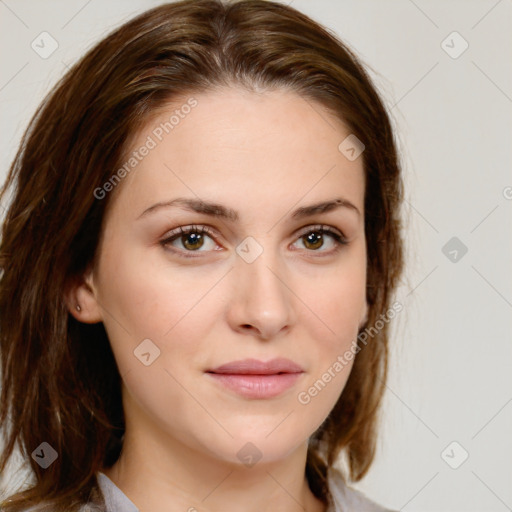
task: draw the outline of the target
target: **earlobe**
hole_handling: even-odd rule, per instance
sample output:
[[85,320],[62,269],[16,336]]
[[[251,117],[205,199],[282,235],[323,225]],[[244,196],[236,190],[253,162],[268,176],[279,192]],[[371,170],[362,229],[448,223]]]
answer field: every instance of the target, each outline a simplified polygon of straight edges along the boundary
[[69,313],[77,320],[84,323],[97,323],[102,321],[102,316],[96,296],[97,295],[92,276],[92,271],[88,270],[84,275],[77,278],[69,284],[65,296],[65,300]]

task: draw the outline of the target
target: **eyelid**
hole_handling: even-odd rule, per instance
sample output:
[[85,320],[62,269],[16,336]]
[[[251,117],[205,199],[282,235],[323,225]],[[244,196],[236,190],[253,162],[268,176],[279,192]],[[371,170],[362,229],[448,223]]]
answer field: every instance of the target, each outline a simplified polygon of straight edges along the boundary
[[[215,229],[207,225],[200,225],[195,224],[189,225],[181,226],[170,231],[165,234],[163,241],[166,241],[176,235],[181,234],[186,234],[190,231],[204,232],[212,236],[220,236]],[[340,230],[331,226],[323,224],[310,224],[298,230],[294,235],[296,238],[304,235],[314,230],[318,230],[331,231],[337,234],[342,238],[346,240],[347,238],[344,233]]]
[[322,224],[315,224],[306,226],[300,230],[295,234],[295,237],[300,237],[312,231],[324,231],[328,233],[331,232],[337,235],[344,240],[348,239],[343,232],[338,229],[328,225]]
[[198,232],[205,233],[212,237],[220,237],[217,231],[213,228],[207,225],[198,224],[188,225],[180,226],[166,233],[163,238],[161,242],[167,242],[174,237],[181,234],[187,234],[190,232]]

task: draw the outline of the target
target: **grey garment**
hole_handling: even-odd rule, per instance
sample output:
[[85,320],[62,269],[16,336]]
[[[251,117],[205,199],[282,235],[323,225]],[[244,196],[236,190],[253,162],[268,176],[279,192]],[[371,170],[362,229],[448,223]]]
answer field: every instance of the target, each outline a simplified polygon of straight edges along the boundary
[[107,512],[139,512],[138,508],[134,504],[114,483],[111,479],[107,477],[104,473],[98,471],[97,476],[98,484],[105,499],[106,508]]
[[335,503],[335,509],[329,507],[326,512],[396,512],[380,505],[371,500],[361,492],[348,486],[345,482],[340,472],[334,469],[330,469],[328,481],[331,494]]
[[[377,504],[368,498],[361,492],[347,486],[339,472],[335,470],[331,470],[329,477],[329,486],[334,502],[334,508],[329,506],[325,512],[394,512]],[[135,505],[105,474],[98,472],[97,476],[100,488],[105,498],[106,508],[107,512],[140,512]],[[87,512],[86,508],[82,512]]]

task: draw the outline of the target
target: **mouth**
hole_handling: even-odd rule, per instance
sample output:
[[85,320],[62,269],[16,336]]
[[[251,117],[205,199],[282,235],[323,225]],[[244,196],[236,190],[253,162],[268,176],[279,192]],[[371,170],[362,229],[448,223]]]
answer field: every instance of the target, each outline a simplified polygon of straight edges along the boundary
[[222,374],[266,375],[273,375],[285,373],[299,373],[303,372],[302,367],[290,360],[285,358],[278,358],[265,362],[254,359],[247,359],[229,362],[208,371],[209,373]]
[[275,397],[280,395],[293,386],[305,371],[298,365],[289,359],[279,358],[266,362],[250,359],[235,361],[222,365],[206,372],[214,381],[224,388],[245,398],[256,399],[266,399]]

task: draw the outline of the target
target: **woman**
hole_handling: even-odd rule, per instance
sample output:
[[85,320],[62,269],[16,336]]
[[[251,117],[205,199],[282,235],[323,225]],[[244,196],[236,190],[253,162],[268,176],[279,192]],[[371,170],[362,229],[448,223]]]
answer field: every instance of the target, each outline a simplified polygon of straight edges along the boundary
[[4,500],[1,510],[66,511],[271,510],[296,511],[385,510],[347,484],[364,477],[374,458],[379,406],[386,379],[389,317],[401,304],[390,305],[402,268],[399,210],[402,195],[399,163],[388,115],[362,66],[344,44],[306,16],[282,4],[253,0],[225,4],[215,0],[185,0],[151,9],[114,31],[73,67],[41,105],[24,137],[0,197],[15,188],[4,223],[1,250],[0,324],[2,373],[1,421],[6,442],[0,465],[3,471],[17,442],[34,472],[35,485]]

